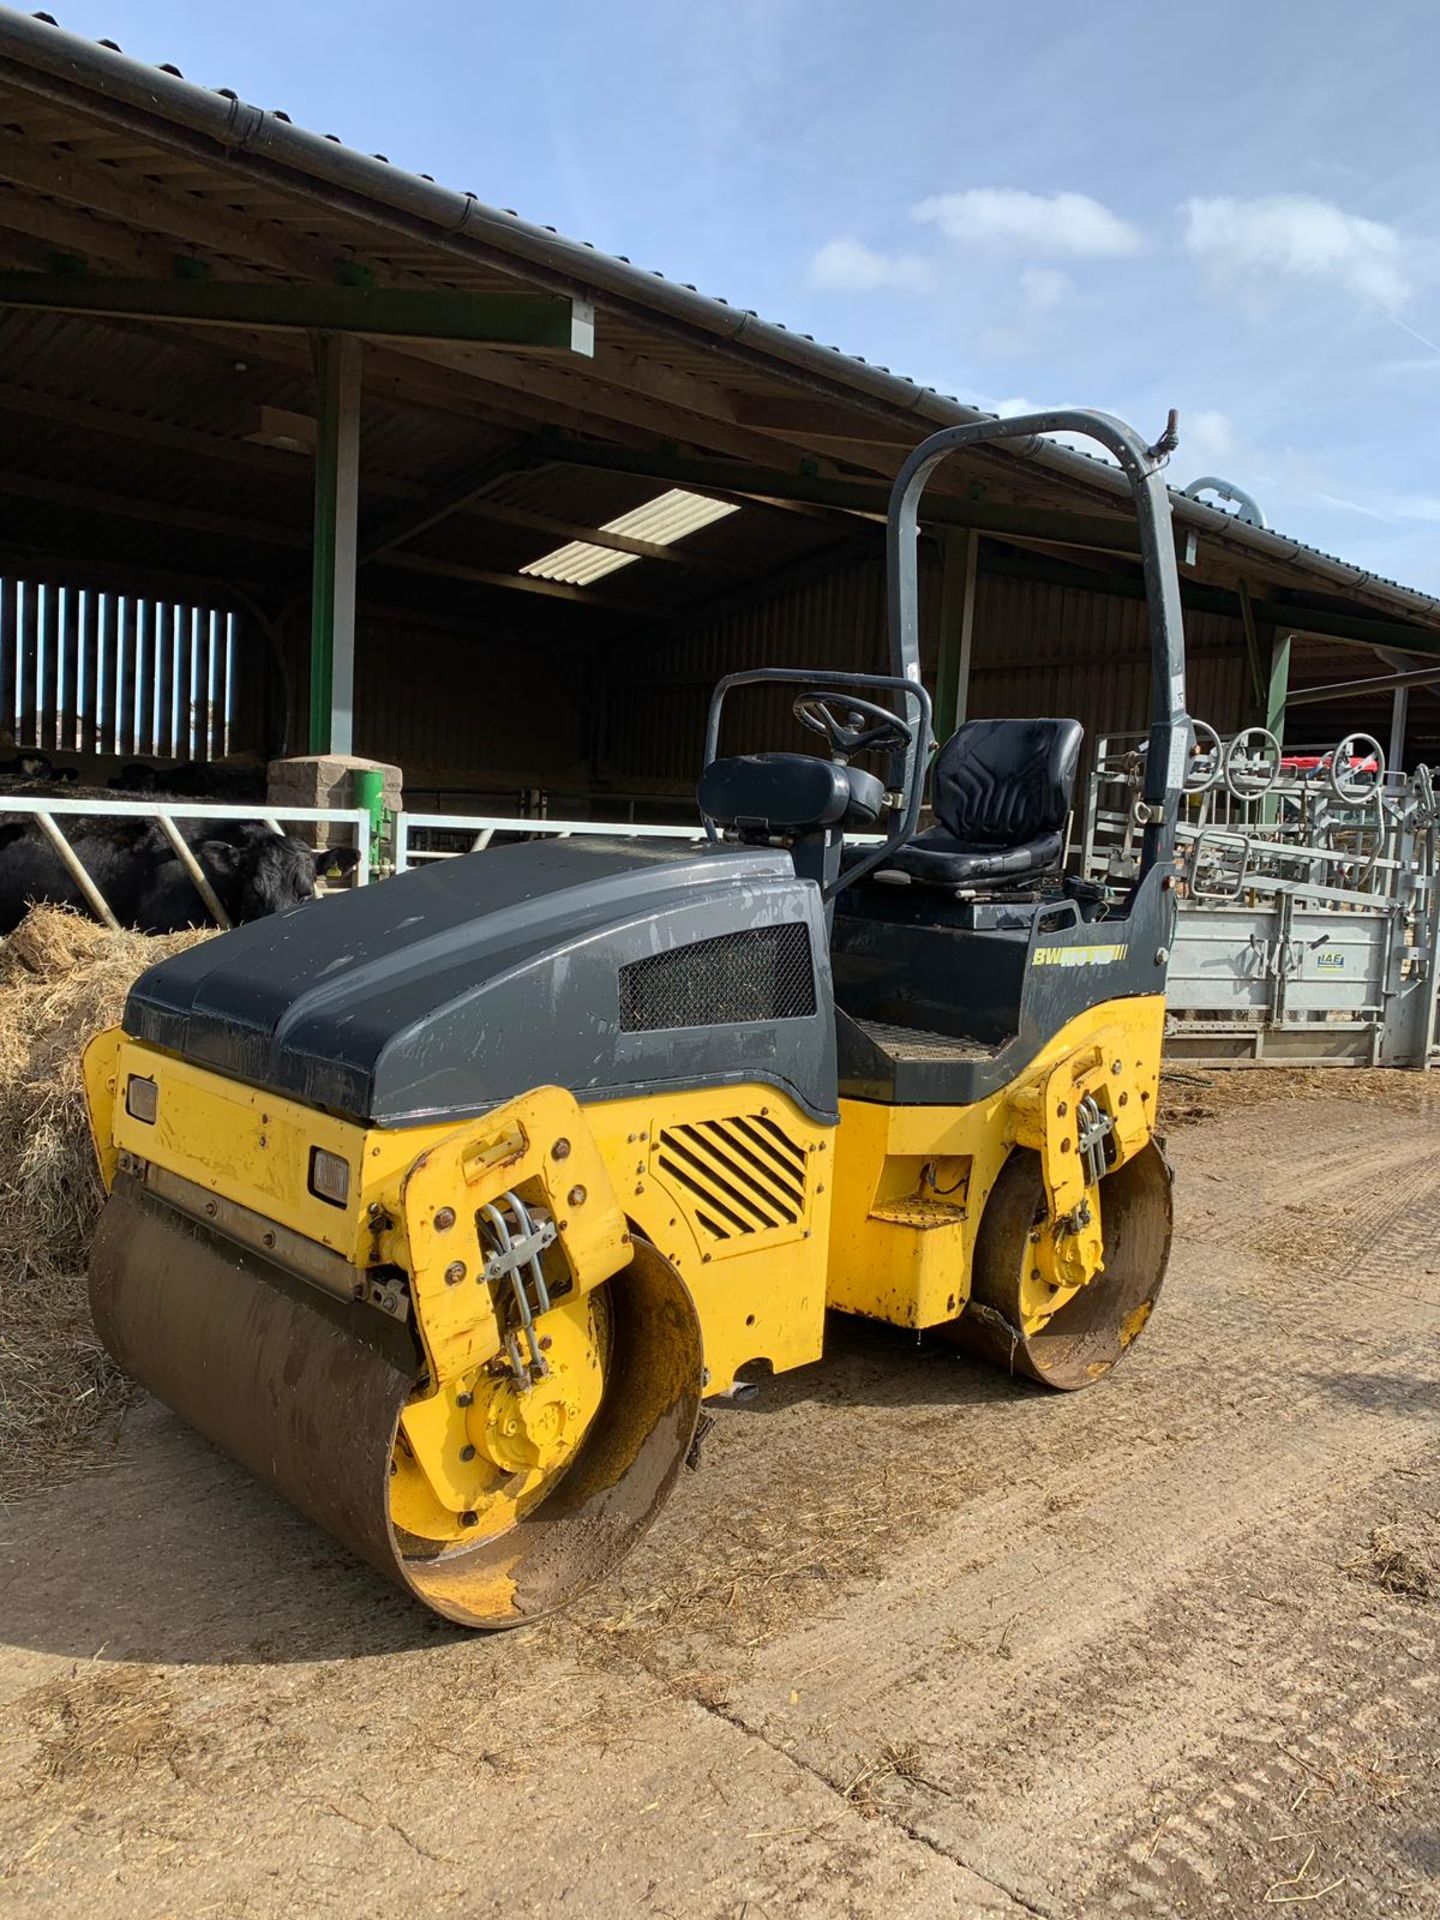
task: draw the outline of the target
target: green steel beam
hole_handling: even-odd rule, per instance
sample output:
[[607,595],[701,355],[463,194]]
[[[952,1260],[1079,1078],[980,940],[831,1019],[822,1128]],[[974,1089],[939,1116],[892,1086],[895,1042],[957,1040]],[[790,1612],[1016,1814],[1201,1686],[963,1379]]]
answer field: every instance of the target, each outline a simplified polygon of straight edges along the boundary
[[1266,683],[1264,724],[1279,742],[1284,743],[1291,657],[1292,633],[1288,628],[1278,625],[1270,634]]
[[[890,489],[886,484],[772,469],[734,461],[635,451],[546,435],[540,448],[544,458],[558,463],[622,471],[682,485],[688,484],[721,492],[803,502],[881,516],[887,511]],[[924,503],[923,518],[927,523],[1125,553],[1138,553],[1138,536],[1134,522],[1123,517],[1071,514],[930,494]]]
[[309,748],[312,753],[352,753],[361,365],[361,342],[346,334],[325,334],[315,342],[318,395],[314,511],[309,718]]
[[1248,583],[1243,580],[1239,583],[1239,607],[1255,700],[1263,712],[1267,697],[1266,677],[1262,664],[1261,647]]
[[934,724],[938,741],[943,743],[967,717],[973,642],[975,591],[979,568],[979,534],[974,530],[947,529],[940,538],[942,562],[938,660]]
[[408,290],[355,285],[309,285],[294,283],[237,283],[187,278],[147,281],[78,274],[0,273],[0,305],[99,315],[264,329],[340,332],[362,335],[456,341],[484,346],[593,356],[594,320],[591,303],[563,296],[519,292],[469,293],[445,289]]

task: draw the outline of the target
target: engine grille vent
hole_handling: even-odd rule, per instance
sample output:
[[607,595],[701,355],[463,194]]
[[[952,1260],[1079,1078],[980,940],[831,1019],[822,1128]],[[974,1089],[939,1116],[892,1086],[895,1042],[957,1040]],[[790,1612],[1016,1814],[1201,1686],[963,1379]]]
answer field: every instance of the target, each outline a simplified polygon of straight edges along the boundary
[[808,925],[797,922],[746,930],[692,943],[623,966],[619,973],[620,1031],[643,1032],[803,1018],[816,1013],[815,985]]
[[798,1226],[805,1210],[806,1151],[765,1114],[749,1114],[662,1129],[656,1142],[655,1166],[683,1194],[695,1221],[712,1241],[723,1242]]

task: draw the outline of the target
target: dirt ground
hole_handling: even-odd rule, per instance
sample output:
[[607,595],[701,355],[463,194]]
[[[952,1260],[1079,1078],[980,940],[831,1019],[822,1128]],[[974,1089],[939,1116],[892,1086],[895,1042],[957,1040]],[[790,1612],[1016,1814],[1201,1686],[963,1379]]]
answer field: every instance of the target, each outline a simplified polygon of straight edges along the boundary
[[57,1916],[546,1915],[994,1917],[1229,1916],[1291,1906],[1314,1916],[1440,1916],[1440,1130],[1426,1083],[1400,1076],[1195,1074],[1169,1088],[1180,1229],[1165,1299],[1125,1367],[1090,1393],[1055,1398],[884,1330],[837,1322],[830,1358],[719,1414],[702,1459],[623,1574],[564,1618],[507,1637],[468,1637],[431,1620],[346,1557],[152,1402],[141,1404],[89,1471],[47,1500],[14,1505],[0,1526],[0,1907]]

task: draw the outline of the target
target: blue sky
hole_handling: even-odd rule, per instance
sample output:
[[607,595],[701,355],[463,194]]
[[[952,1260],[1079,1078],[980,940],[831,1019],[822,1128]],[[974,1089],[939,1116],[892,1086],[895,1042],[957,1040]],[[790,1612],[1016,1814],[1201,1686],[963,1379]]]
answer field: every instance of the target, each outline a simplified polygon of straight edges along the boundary
[[415,169],[981,405],[1095,404],[1157,430],[1169,405],[1182,409],[1182,443],[1171,477],[1217,472],[1256,494],[1272,525],[1404,582],[1440,592],[1440,115],[1440,13],[1430,0],[1208,0],[1202,9],[1138,0],[980,4],[967,0],[547,0],[537,3],[247,0],[245,8],[195,8],[190,0],[91,0],[63,7],[61,25],[120,45]]

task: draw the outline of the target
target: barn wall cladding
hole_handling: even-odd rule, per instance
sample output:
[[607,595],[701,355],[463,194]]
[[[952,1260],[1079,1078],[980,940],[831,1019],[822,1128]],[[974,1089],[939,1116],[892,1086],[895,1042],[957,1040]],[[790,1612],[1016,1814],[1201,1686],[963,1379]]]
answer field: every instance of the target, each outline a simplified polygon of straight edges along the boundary
[[[618,787],[684,793],[693,788],[703,746],[704,720],[712,687],[726,673],[765,664],[888,672],[883,566],[877,561],[852,565],[737,614],[652,643],[628,646],[609,683],[601,762],[607,781]],[[1086,729],[1087,751],[1103,735],[1146,730],[1149,716],[1149,655],[1143,603],[1127,598],[982,573],[977,586],[969,714],[978,718],[1042,713],[1078,718]],[[1186,617],[1190,709],[1225,733],[1252,720],[1252,692],[1239,620],[1193,610]],[[807,739],[788,716],[790,694],[770,691],[737,696],[722,746],[731,751],[805,746]],[[922,649],[927,685],[935,686],[940,568],[933,560],[922,568]]]
[[585,784],[586,673],[583,654],[499,630],[455,632],[362,618],[357,633],[356,684],[356,736],[358,751],[405,768],[407,793],[414,799],[432,792],[502,796],[527,787],[566,788]]
[[[1136,600],[1038,582],[983,575],[977,585],[975,646],[969,712],[974,717],[1004,717],[1040,711],[1079,719],[1086,730],[1087,752],[1101,736],[1143,732],[1149,724],[1150,664],[1144,604]],[[1188,710],[1226,733],[1253,720],[1253,695],[1239,620],[1192,610],[1185,614]]]
[[[701,764],[706,713],[713,686],[727,673],[761,667],[828,667],[839,671],[890,672],[884,605],[884,573],[878,562],[849,565],[732,615],[647,643],[641,636],[625,647],[608,682],[602,764],[608,781],[637,789],[692,792]],[[811,750],[816,740],[789,717],[794,691],[769,689],[738,693],[728,705],[721,751],[776,749]],[[930,590],[923,598],[925,673],[933,685],[936,594]],[[934,587],[939,568],[926,567],[925,585]]]

